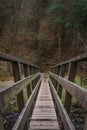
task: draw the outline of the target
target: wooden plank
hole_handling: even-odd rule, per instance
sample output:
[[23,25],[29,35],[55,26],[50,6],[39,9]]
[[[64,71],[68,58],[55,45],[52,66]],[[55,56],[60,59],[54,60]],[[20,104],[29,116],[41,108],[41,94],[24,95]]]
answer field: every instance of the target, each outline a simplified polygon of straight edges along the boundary
[[50,73],[52,77],[53,76],[65,89],[66,89],[68,93],[69,93],[82,105],[85,110],[87,110],[87,90],[77,85],[76,84],[69,81],[68,80],[54,74],[55,73]]
[[86,112],[84,125],[84,130],[87,130],[87,112]]
[[19,112],[21,112],[25,105],[24,100],[23,89],[19,94],[18,92],[17,98],[18,108]]
[[37,84],[29,99],[26,104],[24,108],[18,118],[13,128],[11,129],[14,130],[23,130],[28,117],[28,115],[29,113],[34,100],[35,99],[39,89],[41,81],[41,79],[40,79]]
[[53,85],[51,81],[51,79],[49,82],[52,94],[53,94],[53,97],[55,101],[56,105],[60,115],[64,126],[64,130],[75,130],[75,129],[66,111],[64,108],[62,103],[58,95],[57,94],[56,90],[55,90]]
[[17,62],[13,62],[12,64],[13,74],[14,78],[14,82],[16,82],[20,80],[21,80],[19,67],[19,63]]
[[86,60],[87,62],[87,53],[84,53],[80,55],[71,59],[60,63],[52,67],[52,69],[58,66],[70,63],[71,62],[78,62],[84,60]]
[[9,103],[9,101],[24,89],[27,85],[39,75],[41,74],[39,73],[35,73],[37,74],[34,74],[25,78],[25,79],[19,81],[15,83],[9,87],[2,90],[0,90],[0,109],[5,106],[5,105]]
[[[14,78],[14,82],[16,82],[20,80],[21,79],[20,72],[19,63],[17,62],[13,62],[12,65]],[[17,99],[18,109],[20,113],[22,109],[23,109],[24,105],[24,99],[23,90],[21,90],[17,95]],[[22,102],[22,103],[21,104],[21,102]]]
[[4,128],[1,115],[0,113],[0,130],[4,130]]
[[41,120],[43,121],[40,120],[40,121],[37,120],[35,121],[31,121],[31,128],[28,129],[31,130],[55,130],[53,129],[58,130],[59,130],[57,123],[58,123],[57,120],[53,120],[47,121],[49,120],[45,121]]
[[[75,63],[71,63],[70,61],[69,65],[68,74],[68,80],[74,82],[75,80],[76,72],[77,68],[77,64]],[[71,94],[70,94],[66,91],[65,97],[64,106],[68,114],[70,113],[71,106],[72,96]]]
[[30,122],[29,129],[27,130],[59,130],[59,127],[56,114],[52,98],[48,82],[44,82],[44,80],[41,85],[37,99],[35,106]]
[[15,62],[19,62],[21,64],[27,64],[32,66],[36,68],[37,68],[39,67],[30,63],[28,63],[16,57],[13,57],[3,53],[0,53],[0,60],[2,61]]
[[[66,66],[65,65],[61,65],[60,72],[60,76],[63,77],[65,76]],[[58,94],[61,99],[62,93],[62,86],[63,85],[59,84],[58,88],[57,91],[58,89]]]
[[24,75],[25,77],[29,76],[29,74],[28,65],[26,64],[27,65],[23,64],[24,71]]

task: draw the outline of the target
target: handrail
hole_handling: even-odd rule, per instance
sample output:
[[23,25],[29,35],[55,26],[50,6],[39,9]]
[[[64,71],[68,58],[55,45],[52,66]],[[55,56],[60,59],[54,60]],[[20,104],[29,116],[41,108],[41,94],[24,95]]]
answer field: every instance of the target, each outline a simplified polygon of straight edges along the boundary
[[81,104],[86,111],[87,111],[87,90],[83,88],[82,88],[74,83],[69,81],[68,80],[56,75],[57,74],[51,73],[50,73],[53,78],[67,90],[68,92],[69,93]]
[[34,74],[25,78],[22,80],[20,80],[7,88],[0,91],[0,109],[8,103],[12,98],[18,94],[31,82],[33,81],[31,80],[33,80],[40,75],[40,71],[39,73]]
[[32,64],[24,61],[16,57],[13,57],[6,54],[0,52],[0,60],[4,61],[13,62],[19,62],[21,64],[26,64],[32,66],[36,68],[38,68],[38,66]]
[[40,78],[36,86],[35,87],[35,88],[32,93],[25,106],[18,118],[13,128],[11,129],[14,130],[23,130],[26,122],[27,120],[28,115],[34,100],[36,96],[40,86],[41,78]]
[[87,60],[87,53],[83,53],[85,54],[82,54],[76,57],[72,58],[69,60],[65,61],[53,66],[52,68],[54,68],[58,66],[65,65],[71,62],[78,62],[83,60]]
[[56,90],[55,90],[53,85],[50,79],[49,84],[50,84],[51,92],[53,96],[54,102],[55,100],[55,104],[57,107],[57,111],[59,111],[61,118],[62,121],[65,129],[63,130],[75,130],[75,129],[69,117],[69,116],[64,108],[64,107],[58,95],[57,94]]

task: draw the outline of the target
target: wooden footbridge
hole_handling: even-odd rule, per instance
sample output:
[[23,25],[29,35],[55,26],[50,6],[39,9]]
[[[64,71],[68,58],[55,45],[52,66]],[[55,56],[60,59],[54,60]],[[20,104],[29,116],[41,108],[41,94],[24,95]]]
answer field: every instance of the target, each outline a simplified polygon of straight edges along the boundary
[[[0,110],[2,111],[5,106],[15,97],[18,105],[18,107],[20,114],[12,130],[75,130],[74,126],[69,116],[70,110],[71,112],[72,97],[74,97],[77,101],[83,108],[85,111],[84,127],[83,130],[87,130],[87,90],[73,83],[75,79],[76,75],[76,72],[80,62],[85,61],[87,61],[87,53],[81,55],[69,60],[56,65],[57,66],[53,66],[48,79],[45,78],[44,74],[43,74],[39,72],[39,68],[35,65],[25,62],[17,58],[9,56],[5,54],[0,53],[0,60],[4,62],[10,62],[12,65],[13,74],[14,80],[14,84],[4,89],[0,90]],[[25,78],[21,80],[20,71],[20,64],[23,65]],[[1,113],[0,116],[0,130],[4,130],[4,128]],[[62,103],[61,99],[63,92],[62,93],[63,88],[65,91],[65,96],[64,103]],[[27,100],[25,103],[24,97],[24,93],[23,91],[26,87],[27,96]],[[68,73],[68,75],[66,78],[66,73]]]

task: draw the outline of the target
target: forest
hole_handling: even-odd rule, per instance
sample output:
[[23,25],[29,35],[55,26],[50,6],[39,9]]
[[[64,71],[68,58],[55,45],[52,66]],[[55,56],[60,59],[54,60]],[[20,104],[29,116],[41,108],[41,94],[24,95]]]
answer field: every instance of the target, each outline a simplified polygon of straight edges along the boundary
[[[32,91],[31,96],[34,89],[34,85],[38,84],[39,80],[38,74],[32,78],[32,77],[37,71],[37,65],[42,77],[44,72],[45,76],[45,80],[48,82],[49,79],[52,80],[52,84],[50,81],[49,86],[54,85],[58,94],[61,99],[61,101],[65,106],[67,112],[74,125],[75,129],[72,126],[72,129],[66,128],[61,126],[63,122],[59,123],[60,129],[58,130],[87,130],[87,125],[84,127],[85,122],[84,120],[87,106],[84,111],[83,107],[84,105],[79,103],[80,94],[77,98],[76,95],[72,97],[71,113],[68,113],[66,106],[66,97],[70,90],[65,91],[66,87],[62,90],[60,87],[62,82],[62,79],[58,79],[62,77],[71,82],[75,84],[80,86],[84,90],[80,90],[86,95],[87,95],[87,80],[87,0],[0,0],[0,85],[0,96],[1,100],[6,97],[2,96],[2,90],[9,88],[12,84],[14,87],[13,82],[18,82],[22,88],[18,88],[18,92],[23,88],[20,80],[24,80],[24,84],[26,85],[28,81],[25,82],[26,77],[30,75],[29,82],[27,86],[31,85],[29,92]],[[14,102],[20,98],[16,98],[14,93],[12,93],[13,98],[11,102],[9,102],[10,106],[5,106],[2,110],[0,106],[0,122],[4,122],[4,129],[3,126],[0,126],[0,130],[22,130],[22,128],[20,129],[15,127],[12,129],[20,113],[17,106],[18,102],[16,103]],[[56,95],[54,90],[51,88],[49,89],[53,92],[52,97],[54,104],[55,110],[57,107],[55,99]],[[24,101],[28,100],[27,99],[26,93],[24,98]],[[64,119],[58,117],[59,122]],[[71,96],[74,90],[72,87],[72,92],[70,92]],[[0,101],[0,105],[6,101]],[[25,126],[23,130],[28,130]],[[24,94],[26,92],[25,87],[24,89]],[[69,86],[67,82],[65,86]],[[69,94],[67,96],[71,99]],[[72,63],[76,63],[73,66]],[[9,95],[7,99],[9,101]],[[85,96],[84,100],[87,100]],[[58,73],[60,77],[58,78]],[[59,87],[59,92],[58,93],[58,88]],[[15,93],[16,90],[13,89]],[[28,97],[30,96],[28,92]],[[87,113],[85,117],[87,118]],[[17,70],[17,73],[14,71]],[[83,103],[86,104],[86,101]],[[56,112],[58,114],[57,109]],[[18,59],[14,58],[17,57]],[[70,99],[70,105],[71,101]],[[51,75],[50,73],[51,70]],[[61,95],[62,92],[62,97]],[[22,97],[23,99],[23,94]],[[29,117],[30,119],[30,114]]]

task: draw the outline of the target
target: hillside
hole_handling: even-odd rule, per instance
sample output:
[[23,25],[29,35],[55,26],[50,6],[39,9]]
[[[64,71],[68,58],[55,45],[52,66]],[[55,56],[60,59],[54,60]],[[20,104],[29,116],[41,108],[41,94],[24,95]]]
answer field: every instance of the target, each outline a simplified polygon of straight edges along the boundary
[[[0,0],[0,51],[13,56],[16,56],[32,63],[33,63],[37,64],[41,66],[41,68],[56,64],[57,63],[60,61],[63,61],[70,58],[75,56],[81,53],[86,51],[86,48],[85,50],[81,47],[82,45],[80,42],[76,44],[72,36],[72,29],[66,29],[64,31],[62,27],[61,29],[61,46],[59,46],[59,35],[58,33],[59,29],[59,25],[54,23],[50,22],[50,20],[52,17],[52,15],[48,14],[47,11],[50,6],[54,3],[54,0],[28,0],[23,1],[17,0],[14,1],[16,2],[9,1],[9,3],[4,0]],[[68,5],[70,3],[68,2],[70,1],[66,0],[64,3]],[[49,61],[48,59],[49,57]]]

